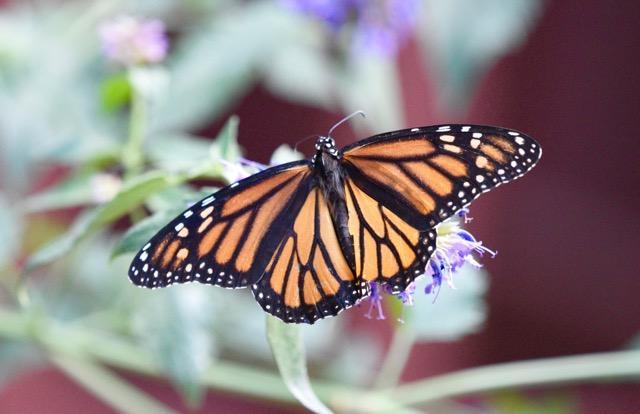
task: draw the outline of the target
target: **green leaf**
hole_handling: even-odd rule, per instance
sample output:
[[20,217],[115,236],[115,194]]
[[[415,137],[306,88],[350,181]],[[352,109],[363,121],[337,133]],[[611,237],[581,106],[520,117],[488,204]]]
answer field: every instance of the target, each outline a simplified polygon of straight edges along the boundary
[[30,270],[34,268],[51,262],[59,258],[71,250],[82,238],[114,221],[142,204],[147,197],[178,182],[179,178],[160,172],[150,172],[125,182],[119,193],[109,202],[98,208],[86,211],[76,220],[68,232],[36,252],[28,259],[26,269]]
[[[301,44],[298,36],[292,38],[290,44],[284,45],[273,54],[272,58],[265,61],[263,68],[266,86],[273,92],[294,103],[310,105],[331,110],[335,110],[336,100],[335,92],[337,87],[335,77],[337,68],[333,65],[325,50],[320,45],[310,44]],[[305,35],[311,34],[322,36],[321,31],[309,30],[308,19],[303,22],[307,28]]]
[[131,98],[132,89],[126,72],[119,72],[108,77],[103,81],[100,87],[100,95],[102,106],[107,112],[114,112],[122,108],[127,104],[128,104]]
[[207,290],[195,285],[180,285],[170,289],[160,290],[151,295],[145,295],[146,302],[136,312],[133,318],[133,328],[141,343],[153,356],[176,385],[189,405],[197,404],[202,396],[202,379],[212,362],[215,349],[215,344],[212,329],[215,312],[215,306]]
[[[117,191],[120,185],[119,178],[109,174],[99,174],[82,172],[66,179],[59,184],[42,192],[34,194],[25,200],[25,207],[28,212],[36,212],[66,208],[92,204],[96,204],[103,196],[109,198],[108,194],[103,194],[103,192]],[[99,188],[106,186],[110,188]]]
[[97,208],[85,211],[78,216],[67,232],[38,250],[27,259],[26,270],[29,271],[35,268],[49,263],[61,257],[67,253],[85,236],[89,234],[91,226],[95,222],[99,212]]
[[405,123],[399,79],[395,62],[386,58],[370,56],[366,58],[353,59],[340,75],[338,92],[341,104],[347,114],[357,110],[363,110],[368,118],[364,120],[353,119],[353,125],[361,129],[364,124],[375,130],[392,130],[404,127]]
[[218,191],[219,187],[205,186],[195,189],[185,184],[170,187],[151,196],[147,200],[145,204],[152,212],[160,212],[165,210],[182,211],[196,202]]
[[440,88],[441,102],[451,109],[465,109],[480,78],[496,60],[523,43],[527,34],[536,21],[542,9],[542,1],[538,0],[432,0],[423,4],[423,17],[418,26],[426,64],[434,68],[438,77],[436,83]]
[[215,139],[216,146],[211,148],[211,154],[215,161],[221,158],[230,161],[236,161],[241,154],[241,151],[237,141],[239,121],[238,117],[234,115],[230,117]]
[[307,408],[316,413],[326,414],[332,412],[318,398],[312,389],[307,371],[305,355],[303,342],[299,325],[293,324],[286,324],[273,316],[267,315],[267,337],[272,350],[273,355],[283,380],[293,395]]
[[407,328],[415,335],[418,341],[452,341],[477,330],[486,318],[486,310],[483,296],[486,290],[487,282],[487,275],[483,270],[475,268],[470,265],[466,265],[454,275],[455,289],[450,288],[446,283],[442,285],[436,297],[423,295],[422,293],[428,281],[426,276],[417,282],[414,307],[405,307],[403,319]]
[[230,108],[251,86],[255,82],[260,63],[270,58],[277,49],[290,38],[294,38],[300,31],[292,31],[293,20],[289,13],[282,13],[282,7],[276,2],[247,2],[240,7],[229,8],[225,13],[216,13],[210,21],[183,34],[174,49],[168,64],[171,79],[167,96],[152,112],[152,133],[196,129],[217,118]]
[[148,241],[163,227],[172,219],[180,213],[183,209],[170,209],[158,212],[136,223],[126,231],[115,246],[111,254],[112,259],[124,254],[136,252]]
[[174,172],[181,171],[187,171],[195,167],[194,166],[201,165],[210,161],[209,153],[212,143],[210,139],[201,138],[184,134],[171,134],[154,137],[147,147],[148,154],[151,161],[155,166],[161,169]]

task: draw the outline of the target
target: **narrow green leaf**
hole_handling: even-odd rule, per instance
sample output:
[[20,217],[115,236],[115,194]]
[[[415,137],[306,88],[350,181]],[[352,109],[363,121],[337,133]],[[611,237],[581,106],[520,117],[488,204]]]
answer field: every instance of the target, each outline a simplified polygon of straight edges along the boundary
[[216,146],[218,147],[212,146],[212,155],[216,161],[221,158],[225,160],[234,161],[241,155],[241,151],[237,141],[239,121],[238,117],[234,115],[230,117],[215,139]]
[[171,209],[158,212],[140,221],[129,228],[116,244],[111,255],[112,259],[124,254],[137,252],[145,243],[173,218],[183,210],[181,209]]
[[55,353],[51,358],[55,365],[68,376],[101,400],[119,412],[135,414],[170,414],[176,412],[168,407],[127,383],[112,372],[92,362]]
[[293,324],[286,324],[280,320],[271,316],[267,316],[267,337],[271,347],[273,355],[283,380],[291,392],[305,407],[314,412],[322,414],[331,413],[331,410],[324,405],[318,398],[312,389],[308,375],[306,365],[306,361],[303,342],[299,325]]
[[179,182],[179,178],[160,171],[152,171],[125,182],[121,190],[111,201],[100,208],[96,220],[92,225],[93,230],[114,220],[131,211],[143,203],[145,199],[151,195]]
[[94,193],[93,188],[94,180],[98,179],[98,174],[80,173],[67,178],[59,184],[42,192],[34,194],[25,200],[25,209],[30,212],[35,212],[66,208],[96,203],[97,198]]
[[109,202],[98,208],[86,211],[77,218],[69,231],[36,252],[28,259],[26,269],[30,270],[34,268],[51,262],[59,258],[71,250],[82,238],[112,222],[142,204],[147,197],[178,182],[181,178],[172,176],[162,172],[151,172],[137,177],[125,183],[117,195]]
[[49,263],[61,257],[72,249],[83,237],[89,233],[92,223],[94,223],[98,214],[98,209],[91,209],[83,212],[74,222],[68,232],[59,237],[38,250],[27,259],[26,270],[29,271],[35,268]]

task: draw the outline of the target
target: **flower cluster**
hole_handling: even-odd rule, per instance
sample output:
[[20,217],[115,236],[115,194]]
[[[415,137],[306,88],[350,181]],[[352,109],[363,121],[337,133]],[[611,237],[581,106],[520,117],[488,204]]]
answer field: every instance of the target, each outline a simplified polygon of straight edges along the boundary
[[420,5],[418,0],[318,0],[282,0],[286,7],[315,18],[325,24],[335,36],[342,31],[348,31],[351,35],[351,40],[354,50],[358,53],[391,56],[395,54],[402,43],[408,36],[415,25],[417,13]]
[[169,44],[163,22],[156,20],[148,20],[138,19],[131,16],[121,16],[101,25],[99,31],[105,55],[111,60],[121,65],[128,66],[159,63],[166,57]]
[[[440,224],[436,229],[437,233],[436,248],[429,261],[424,275],[431,279],[424,289],[425,294],[437,293],[444,279],[451,288],[455,288],[453,276],[466,263],[476,267],[482,267],[473,254],[480,256],[488,252],[492,257],[497,254],[483,245],[481,241],[476,240],[470,233],[461,228],[458,220],[451,219]],[[391,294],[384,286],[372,281],[371,285],[371,294],[369,298],[369,309],[365,316],[371,319],[374,309],[378,319],[384,319],[382,304],[383,294]],[[412,305],[416,287],[414,281],[404,292],[394,295],[406,305]],[[464,210],[462,217],[467,220],[468,210]]]

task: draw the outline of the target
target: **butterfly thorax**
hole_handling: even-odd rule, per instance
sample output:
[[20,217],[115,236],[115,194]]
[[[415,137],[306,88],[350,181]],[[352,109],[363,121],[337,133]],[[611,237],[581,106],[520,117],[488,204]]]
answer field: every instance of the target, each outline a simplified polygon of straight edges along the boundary
[[341,154],[339,150],[335,145],[335,141],[330,137],[321,137],[316,143],[316,153],[312,160],[316,174],[318,185],[328,203],[338,238],[348,261],[353,267],[354,263],[353,246],[353,239],[349,232],[348,225],[348,215],[344,189],[344,176],[345,172],[341,163]]

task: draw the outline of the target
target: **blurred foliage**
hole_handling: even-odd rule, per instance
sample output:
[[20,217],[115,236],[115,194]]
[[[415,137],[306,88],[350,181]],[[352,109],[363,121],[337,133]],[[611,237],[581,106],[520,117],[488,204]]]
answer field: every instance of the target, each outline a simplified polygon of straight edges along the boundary
[[[368,127],[377,130],[405,127],[398,67],[393,56],[359,56],[337,51],[325,29],[276,1],[196,0],[50,1],[15,3],[0,10],[0,226],[5,243],[0,244],[0,379],[48,359],[98,397],[120,410],[130,400],[129,411],[156,412],[163,406],[100,365],[105,363],[147,374],[162,375],[172,381],[188,403],[196,406],[208,386],[288,402],[292,399],[274,373],[277,365],[292,393],[316,412],[329,412],[312,392],[305,365],[320,379],[314,387],[327,404],[347,386],[361,388],[370,384],[384,351],[381,343],[347,329],[344,316],[310,326],[289,326],[270,319],[266,327],[264,315],[248,292],[189,285],[157,291],[135,290],[127,280],[127,266],[136,250],[174,215],[216,188],[192,185],[193,181],[230,182],[257,169],[238,163],[244,151],[237,143],[238,119],[232,116],[214,139],[195,133],[222,118],[258,82],[275,94],[293,102],[347,113],[359,108],[368,114]],[[427,60],[442,69],[445,95],[469,97],[483,69],[523,39],[539,6],[539,1],[484,1],[472,8],[466,1],[433,1],[424,2],[419,38]],[[469,269],[458,275],[456,291],[443,288],[436,301],[418,294],[413,308],[405,309],[403,331],[411,333],[406,355],[415,341],[453,341],[479,328],[485,318],[486,274]],[[101,54],[96,28],[106,19],[125,13],[163,19],[171,35],[170,53],[164,65],[123,68],[109,63]],[[275,165],[304,156],[285,145],[275,149],[271,162]],[[362,391],[374,412],[392,402]],[[343,398],[342,404],[358,405],[358,399]],[[393,353],[385,359],[405,366]]]
[[542,0],[429,0],[424,3],[423,14],[424,24],[418,26],[426,64],[435,69],[440,90],[440,105],[450,110],[464,109],[485,72],[501,57],[521,44],[541,13],[542,7]]
[[[485,303],[483,299],[488,283],[486,272],[470,265],[466,265],[455,274],[455,289],[451,289],[445,286],[441,287],[433,300],[428,296],[417,296],[413,307],[409,307],[402,319],[415,335],[417,341],[429,342],[440,341],[453,341],[464,335],[477,331],[486,318]],[[417,282],[417,292],[424,290],[428,281],[426,277]],[[428,319],[423,315],[429,315]]]

